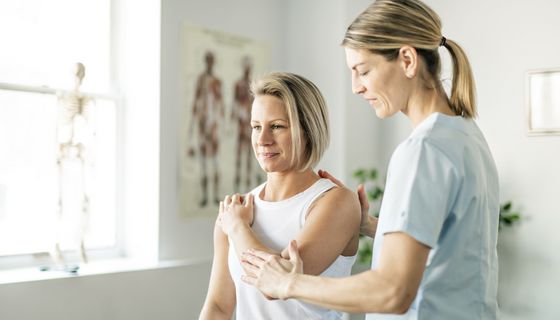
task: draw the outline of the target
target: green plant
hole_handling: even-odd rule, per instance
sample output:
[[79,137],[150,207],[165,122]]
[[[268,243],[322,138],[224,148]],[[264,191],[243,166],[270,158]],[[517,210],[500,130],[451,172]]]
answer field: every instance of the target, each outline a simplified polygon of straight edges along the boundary
[[353,173],[353,177],[357,179],[360,184],[363,184],[366,189],[366,193],[370,202],[370,209],[374,204],[374,210],[373,215],[378,218],[379,212],[379,207],[384,191],[384,189],[378,180],[378,170],[374,168],[375,169],[358,169]]
[[[379,217],[379,211],[384,191],[384,187],[379,180],[379,175],[378,170],[374,168],[370,169],[365,169],[361,168],[353,172],[353,176],[359,183],[364,185],[370,204],[370,214],[376,217]],[[521,220],[521,214],[518,212],[512,212],[512,201],[507,201],[500,206],[499,219],[499,228],[512,226]],[[372,254],[373,254],[372,239],[365,236],[360,235],[360,238],[358,252],[358,262],[361,264],[371,264]]]
[[508,227],[513,225],[521,220],[521,214],[518,212],[512,212],[512,201],[508,201],[506,202],[500,206],[499,221],[499,230],[503,227]]
[[[380,206],[384,191],[384,187],[379,180],[379,174],[377,169],[374,168],[370,169],[358,169],[353,173],[353,177],[358,180],[358,184],[363,184],[367,195],[370,206],[369,214],[370,214],[378,218]],[[360,235],[358,254],[358,263],[363,264],[371,264],[372,256],[373,252],[372,247],[372,239],[366,236]]]

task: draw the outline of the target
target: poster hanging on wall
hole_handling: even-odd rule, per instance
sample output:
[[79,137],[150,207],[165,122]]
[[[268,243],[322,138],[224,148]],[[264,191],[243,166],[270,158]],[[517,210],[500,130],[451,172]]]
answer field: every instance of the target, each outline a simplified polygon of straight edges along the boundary
[[265,44],[256,40],[221,31],[195,26],[185,23],[182,31],[182,79],[183,105],[181,119],[179,146],[180,165],[179,206],[179,215],[186,218],[200,216],[213,217],[217,215],[219,202],[227,194],[248,192],[264,180],[264,174],[254,158],[251,145],[250,108],[253,101],[249,91],[249,84],[253,77],[269,71],[269,49]]

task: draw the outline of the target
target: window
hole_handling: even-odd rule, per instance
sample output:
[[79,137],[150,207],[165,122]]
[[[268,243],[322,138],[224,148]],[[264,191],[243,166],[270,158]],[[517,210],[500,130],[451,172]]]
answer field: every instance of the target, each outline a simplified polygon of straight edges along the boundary
[[85,65],[85,76],[80,91],[92,98],[90,126],[94,137],[87,143],[88,155],[84,172],[90,201],[85,233],[86,249],[109,248],[116,246],[117,226],[117,143],[118,129],[121,122],[111,82],[111,0],[21,0],[0,2],[0,28],[4,44],[0,54],[0,256],[17,255],[50,251],[57,237],[61,240],[61,249],[75,249],[76,237],[68,226],[79,222],[81,202],[64,206],[63,219],[59,221],[59,181],[63,186],[64,199],[81,198],[81,169],[78,161],[66,161],[62,179],[57,164],[59,145],[57,137],[57,119],[59,111],[58,94],[72,90],[72,69],[77,61]]

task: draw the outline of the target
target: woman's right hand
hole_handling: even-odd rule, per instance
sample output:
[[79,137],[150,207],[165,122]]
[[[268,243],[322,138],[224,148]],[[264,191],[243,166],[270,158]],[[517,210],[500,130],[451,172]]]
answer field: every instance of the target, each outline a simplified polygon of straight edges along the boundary
[[[374,236],[377,223],[377,219],[369,215],[369,202],[366,194],[364,185],[360,184],[357,189],[357,193],[360,204],[361,209],[361,213],[360,234],[372,237]],[[329,173],[323,170],[319,170],[318,173],[321,178],[329,179],[334,183],[340,187],[346,188],[344,184]]]
[[231,196],[227,195],[224,199],[225,200],[220,202],[217,223],[225,234],[229,235],[238,224],[245,224],[251,227],[253,220],[253,195],[249,194],[245,199],[238,194]]

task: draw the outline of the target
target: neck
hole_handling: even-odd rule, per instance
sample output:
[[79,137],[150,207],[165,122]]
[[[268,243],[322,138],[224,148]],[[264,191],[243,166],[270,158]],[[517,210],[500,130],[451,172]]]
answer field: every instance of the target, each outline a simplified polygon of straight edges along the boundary
[[432,114],[438,112],[447,115],[454,116],[456,115],[451,109],[448,103],[447,99],[443,90],[420,88],[412,94],[408,102],[407,108],[403,112],[411,121],[414,129],[415,127]]
[[307,189],[320,178],[313,170],[309,169],[302,172],[292,171],[285,173],[276,172],[268,173],[267,178],[267,182],[261,194],[261,199],[273,202],[287,199]]

